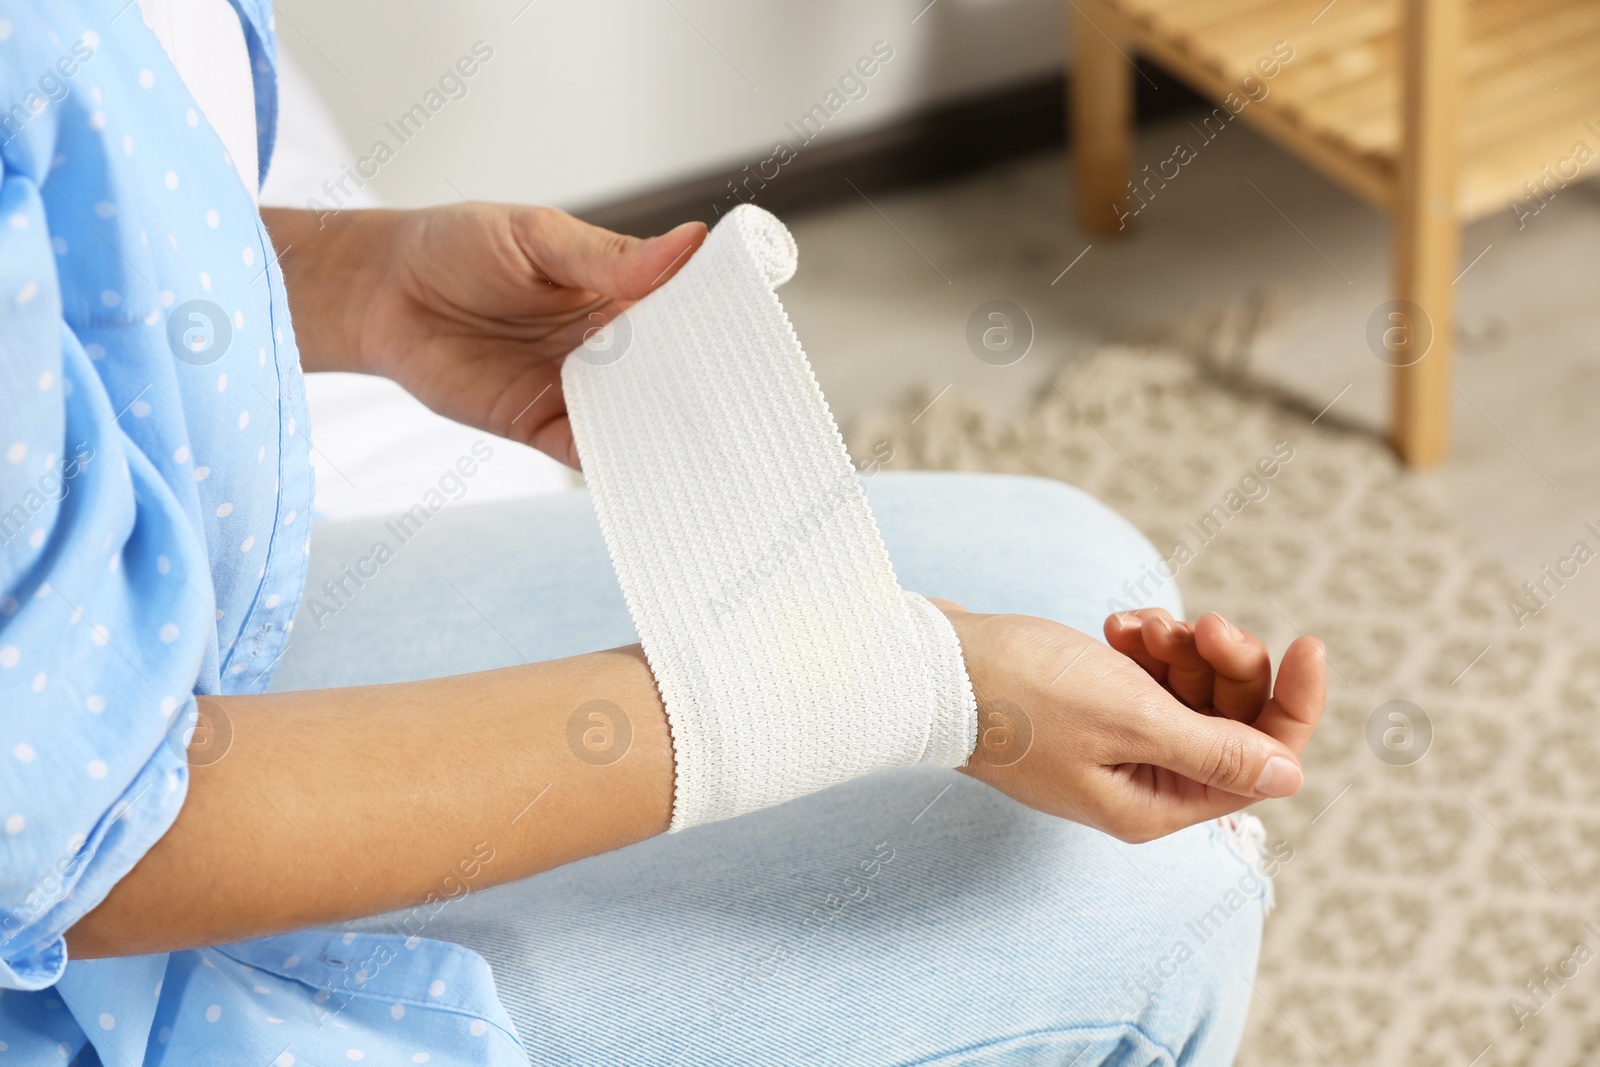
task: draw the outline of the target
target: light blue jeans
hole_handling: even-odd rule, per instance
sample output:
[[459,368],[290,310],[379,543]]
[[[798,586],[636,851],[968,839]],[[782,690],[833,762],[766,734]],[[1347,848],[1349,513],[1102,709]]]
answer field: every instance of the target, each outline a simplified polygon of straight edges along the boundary
[[[1118,1065],[1231,1063],[1250,1002],[1268,884],[1230,831],[1208,823],[1138,847],[1026,808],[984,785],[941,767],[884,772],[762,812],[638,844],[460,900],[439,914],[426,936],[465,943],[490,961],[505,1004],[535,1064]],[[275,690],[419,679],[580,653],[637,641],[584,492],[502,503],[448,503],[333,615],[302,608]],[[1158,557],[1130,523],[1079,490],[1045,479],[990,475],[881,473],[865,484],[902,586],[980,611],[1039,614],[1098,636],[1107,602]],[[321,525],[315,533],[309,595],[372,549],[381,521]],[[1155,602],[1181,611],[1170,583]]]

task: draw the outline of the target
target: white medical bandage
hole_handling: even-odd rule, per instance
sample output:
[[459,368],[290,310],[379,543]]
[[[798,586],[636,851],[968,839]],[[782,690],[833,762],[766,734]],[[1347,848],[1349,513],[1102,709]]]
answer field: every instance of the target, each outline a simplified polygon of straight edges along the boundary
[[877,770],[920,763],[962,766],[976,745],[976,704],[955,632],[939,609],[898,585],[857,476],[803,350],[774,291],[796,270],[796,247],[788,231],[769,212],[744,204],[723,218],[678,275],[620,316],[606,351],[580,347],[564,363],[563,383],[570,420],[600,525],[635,627],[665,703],[677,763],[672,831],[777,804]]

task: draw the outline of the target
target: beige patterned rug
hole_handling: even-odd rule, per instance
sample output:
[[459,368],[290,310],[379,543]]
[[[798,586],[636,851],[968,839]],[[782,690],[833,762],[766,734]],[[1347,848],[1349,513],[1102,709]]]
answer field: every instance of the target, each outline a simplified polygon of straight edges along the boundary
[[[1578,1066],[1600,1063],[1600,739],[1593,724],[1600,701],[1600,651],[1535,615],[1519,630],[1506,601],[1528,576],[1513,576],[1457,532],[1424,498],[1381,443],[1194,360],[1155,349],[1111,349],[1067,365],[1027,414],[1006,421],[947,394],[928,409],[932,391],[856,421],[851,451],[864,458],[884,439],[896,449],[890,467],[1022,472],[1050,476],[1084,487],[1133,519],[1165,554],[1180,537],[1199,549],[1177,574],[1191,617],[1216,609],[1266,637],[1276,657],[1300,629],[1325,638],[1331,663],[1329,713],[1306,758],[1309,782],[1300,797],[1258,806],[1270,839],[1290,842],[1294,858],[1281,870],[1240,1064],[1254,1067],[1401,1065],[1424,1067]],[[1422,718],[1390,719],[1387,707],[1368,737],[1373,712],[1392,700],[1412,701],[1432,725],[1431,745]],[[1270,479],[1245,479],[1279,441],[1294,451]],[[1210,513],[1206,542],[1188,527]]]

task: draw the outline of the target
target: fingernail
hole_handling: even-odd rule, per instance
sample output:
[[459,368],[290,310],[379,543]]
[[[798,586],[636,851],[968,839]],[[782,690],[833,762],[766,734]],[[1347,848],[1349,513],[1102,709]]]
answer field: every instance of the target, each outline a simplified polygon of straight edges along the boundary
[[1232,640],[1237,641],[1242,640],[1242,632],[1226,618],[1219,615],[1226,629],[1228,635]]
[[1274,756],[1269,758],[1255,784],[1254,791],[1261,796],[1273,798],[1287,797],[1297,792],[1303,783],[1303,775],[1301,769],[1293,762],[1281,756]]
[[1326,651],[1324,643],[1318,638],[1313,637],[1309,639],[1317,653],[1324,658],[1326,657]]
[[1125,627],[1138,626],[1141,621],[1135,612],[1118,612],[1115,617],[1120,625]]

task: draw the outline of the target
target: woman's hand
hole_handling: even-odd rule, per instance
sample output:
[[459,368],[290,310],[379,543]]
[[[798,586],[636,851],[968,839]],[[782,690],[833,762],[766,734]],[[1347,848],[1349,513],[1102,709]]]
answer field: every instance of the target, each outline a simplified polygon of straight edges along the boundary
[[618,313],[665,282],[687,261],[707,233],[702,223],[688,223],[647,241],[596,228],[555,209],[483,203],[465,203],[412,211],[349,211],[318,222],[309,211],[263,210],[281,257],[306,370],[356,370],[392,378],[436,411],[448,417],[533,446],[574,467],[578,464],[561,388],[562,359]]
[[1098,828],[1126,841],[1145,841],[1240,810],[1258,799],[1295,794],[1304,780],[1298,759],[1321,717],[1324,704],[1324,649],[1316,639],[1302,636],[1286,651],[1274,688],[1269,659],[1260,641],[1211,614],[1195,625],[1174,622],[1162,611],[1110,617],[1105,626],[1113,648],[1053,621],[1023,616],[973,614],[941,601],[959,636],[978,701],[980,739],[964,771],[1033,808]]

